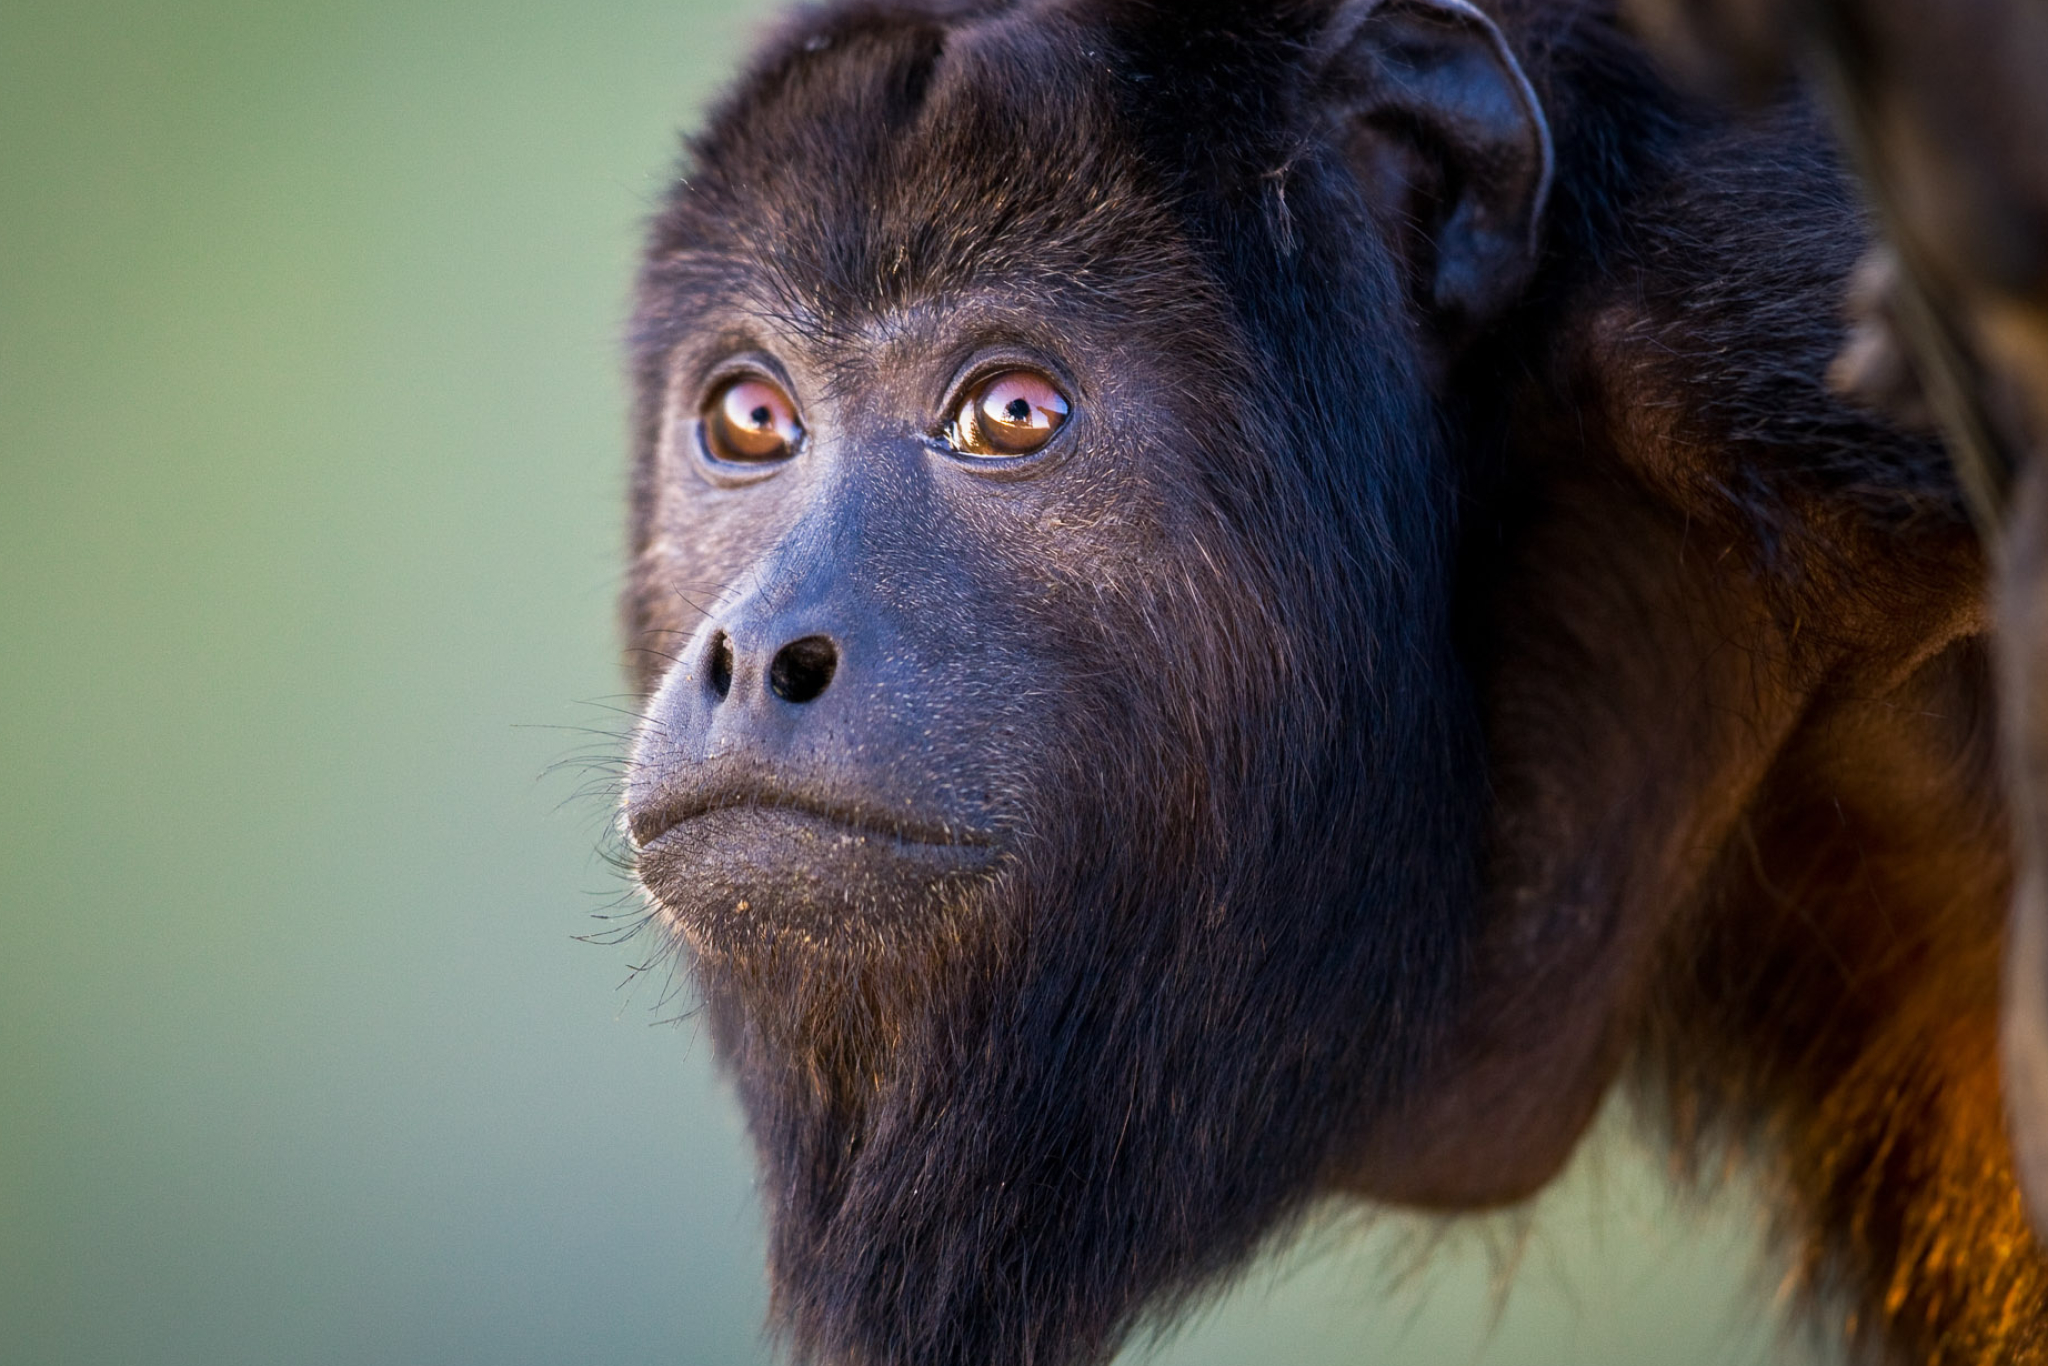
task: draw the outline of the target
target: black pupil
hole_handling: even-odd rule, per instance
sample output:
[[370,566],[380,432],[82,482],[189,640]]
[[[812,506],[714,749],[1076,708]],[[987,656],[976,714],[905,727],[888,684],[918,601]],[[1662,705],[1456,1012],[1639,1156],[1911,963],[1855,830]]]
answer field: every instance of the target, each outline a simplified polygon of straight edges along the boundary
[[1031,407],[1028,401],[1020,397],[1012,400],[1005,406],[1004,412],[1011,421],[1020,423],[1028,420],[1031,414]]
[[765,404],[753,409],[749,414],[749,420],[756,429],[767,430],[772,424],[773,416],[771,408]]

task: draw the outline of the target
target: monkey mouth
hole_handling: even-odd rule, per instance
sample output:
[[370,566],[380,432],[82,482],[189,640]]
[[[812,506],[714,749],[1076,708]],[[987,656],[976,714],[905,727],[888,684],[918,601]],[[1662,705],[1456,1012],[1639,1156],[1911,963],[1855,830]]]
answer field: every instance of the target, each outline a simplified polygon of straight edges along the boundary
[[896,812],[872,801],[838,800],[775,788],[740,787],[688,793],[629,815],[628,830],[636,848],[636,876],[665,919],[702,953],[735,958],[793,941],[821,949],[871,942],[877,930],[898,929],[915,935],[970,885],[985,879],[998,860],[1000,850],[987,831],[920,812]]

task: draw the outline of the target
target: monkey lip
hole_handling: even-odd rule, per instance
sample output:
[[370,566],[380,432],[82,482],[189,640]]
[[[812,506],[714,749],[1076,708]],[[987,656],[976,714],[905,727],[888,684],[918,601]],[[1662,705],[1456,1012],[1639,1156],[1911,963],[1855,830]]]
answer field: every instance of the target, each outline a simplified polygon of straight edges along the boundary
[[763,828],[779,824],[808,828],[835,827],[841,836],[879,840],[898,845],[989,851],[993,841],[987,832],[913,811],[895,812],[869,801],[825,797],[791,789],[749,784],[717,787],[682,793],[653,807],[628,814],[628,833],[637,850],[646,855],[658,844],[669,844],[709,818],[724,817],[711,823],[729,827],[738,818]]
[[997,845],[982,831],[908,812],[901,816],[869,803],[831,801],[779,790],[741,789],[683,794],[632,815],[637,878],[671,923],[702,952],[741,957],[761,947],[763,937],[789,933],[820,949],[871,943],[875,931],[891,925],[910,931],[930,924],[952,895],[991,873],[999,858]]

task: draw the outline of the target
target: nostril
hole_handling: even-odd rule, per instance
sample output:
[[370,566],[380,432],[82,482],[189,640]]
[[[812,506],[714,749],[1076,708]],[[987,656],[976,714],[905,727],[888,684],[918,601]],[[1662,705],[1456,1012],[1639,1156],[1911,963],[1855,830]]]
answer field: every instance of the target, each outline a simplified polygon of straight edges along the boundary
[[723,699],[729,694],[732,685],[734,658],[730,637],[721,630],[714,638],[708,661],[708,675],[711,686],[718,698]]
[[775,696],[785,701],[798,704],[810,702],[823,693],[830,684],[836,670],[838,652],[834,643],[825,636],[809,636],[788,643],[777,652],[771,664],[769,685]]

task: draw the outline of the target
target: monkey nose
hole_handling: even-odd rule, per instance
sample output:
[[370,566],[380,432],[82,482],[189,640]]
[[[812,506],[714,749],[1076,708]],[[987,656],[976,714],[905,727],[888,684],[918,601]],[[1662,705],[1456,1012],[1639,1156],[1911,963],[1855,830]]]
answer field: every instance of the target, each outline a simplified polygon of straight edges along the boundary
[[[765,672],[768,692],[783,702],[802,705],[818,699],[830,685],[838,669],[839,647],[830,636],[812,633],[789,641],[772,651]],[[721,703],[731,694],[736,668],[753,672],[747,654],[728,631],[717,630],[709,643],[704,675],[715,698]]]

